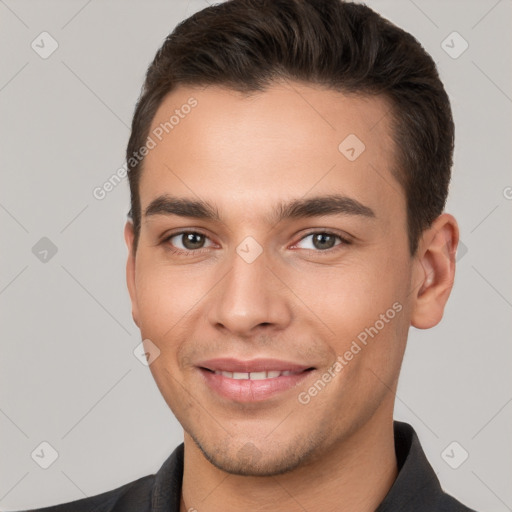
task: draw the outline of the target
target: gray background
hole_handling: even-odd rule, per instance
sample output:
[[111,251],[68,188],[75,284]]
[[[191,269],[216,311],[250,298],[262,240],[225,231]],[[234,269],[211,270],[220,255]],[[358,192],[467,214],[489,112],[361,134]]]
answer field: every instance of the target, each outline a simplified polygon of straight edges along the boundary
[[[122,165],[133,110],[146,68],[163,40],[179,21],[208,5],[205,1],[42,1],[0,0],[0,54],[1,151],[0,220],[2,231],[0,290],[1,332],[0,381],[0,507],[3,511],[54,504],[100,493],[156,471],[182,438],[182,430],[163,400],[147,368],[132,354],[141,339],[132,321],[124,274],[126,251],[121,235],[129,200],[126,180],[100,201],[93,197],[93,188],[100,186]],[[482,0],[478,1],[374,0],[367,4],[415,35],[434,57],[452,100],[457,129],[457,147],[448,211],[458,217],[462,241],[455,286],[442,323],[430,331],[411,330],[396,402],[395,418],[410,422],[415,427],[431,462],[446,490],[479,511],[512,511],[511,460],[512,389],[510,379],[512,306],[510,213],[512,208],[511,143],[511,0]],[[54,447],[59,457],[48,469],[42,469],[30,455],[44,440]],[[46,30],[60,46],[45,60],[30,45]],[[470,457],[455,470],[441,454],[455,440],[460,446],[448,448],[451,464],[458,463],[466,449]],[[470,45],[457,59],[452,56],[463,48],[461,39],[446,37],[456,30]],[[48,243],[46,236],[58,249],[54,256]]]

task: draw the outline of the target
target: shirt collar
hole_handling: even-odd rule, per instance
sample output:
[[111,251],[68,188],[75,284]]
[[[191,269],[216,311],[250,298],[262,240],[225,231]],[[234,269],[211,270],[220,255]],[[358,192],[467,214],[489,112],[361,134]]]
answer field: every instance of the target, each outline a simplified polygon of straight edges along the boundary
[[431,512],[434,506],[444,495],[437,477],[424,453],[416,433],[410,425],[404,422],[394,421],[394,432],[395,448],[398,470],[398,475],[388,493],[375,512],[396,512],[413,510],[417,512]]

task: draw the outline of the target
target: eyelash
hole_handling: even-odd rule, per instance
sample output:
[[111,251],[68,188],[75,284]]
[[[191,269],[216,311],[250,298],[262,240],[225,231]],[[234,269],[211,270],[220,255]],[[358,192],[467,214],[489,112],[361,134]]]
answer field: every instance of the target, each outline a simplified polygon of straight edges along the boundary
[[[163,239],[162,243],[166,245],[169,251],[179,256],[187,256],[192,254],[196,255],[201,254],[209,249],[209,247],[204,247],[197,249],[185,250],[174,247],[169,243],[171,239],[177,236],[181,236],[187,234],[196,234],[204,236],[206,239],[210,240],[205,233],[195,230],[185,230],[173,233]],[[317,234],[323,234],[333,236],[341,242],[336,244],[331,248],[323,250],[307,249],[302,249],[302,250],[317,254],[326,253],[331,253],[339,249],[343,246],[350,245],[351,241],[338,234],[329,231],[321,230],[318,230],[307,233],[299,239],[299,241],[294,244],[294,246],[301,242],[308,237]]]
[[343,247],[351,244],[350,240],[336,233],[330,231],[322,230],[314,230],[303,235],[298,242],[294,244],[294,246],[301,242],[308,237],[313,235],[322,234],[330,236],[337,238],[341,242],[336,244],[331,248],[323,250],[313,249],[301,249],[310,253],[321,254],[325,253],[329,254],[336,251],[341,249]]
[[173,247],[169,242],[173,238],[177,236],[181,236],[187,234],[196,234],[204,236],[205,238],[209,240],[206,234],[196,230],[185,230],[183,231],[175,232],[166,237],[161,242],[166,245],[167,249],[174,254],[181,256],[188,256],[192,254],[196,255],[200,254],[209,249],[205,247],[194,250],[185,250]]

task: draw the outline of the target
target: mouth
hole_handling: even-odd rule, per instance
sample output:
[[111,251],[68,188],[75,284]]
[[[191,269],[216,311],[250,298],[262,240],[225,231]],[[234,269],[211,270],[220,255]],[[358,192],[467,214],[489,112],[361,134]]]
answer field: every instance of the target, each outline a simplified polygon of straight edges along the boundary
[[267,400],[292,389],[300,383],[314,371],[314,367],[273,359],[257,359],[246,361],[226,358],[211,360],[200,363],[197,367],[202,375],[208,387],[217,394],[230,401],[243,402],[257,402]]
[[[282,371],[276,370],[272,370],[270,371],[246,372],[215,371],[212,372],[215,374],[224,376],[224,377],[236,380],[261,380],[277,378],[283,376],[297,375],[303,372],[294,372],[287,370]],[[211,370],[204,368],[206,370],[211,372]],[[308,371],[309,369],[303,370]]]

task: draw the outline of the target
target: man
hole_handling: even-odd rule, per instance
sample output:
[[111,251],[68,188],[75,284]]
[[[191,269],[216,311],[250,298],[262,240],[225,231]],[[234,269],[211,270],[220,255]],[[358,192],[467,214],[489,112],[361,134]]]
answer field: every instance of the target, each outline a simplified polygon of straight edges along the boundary
[[134,116],[127,154],[132,204],[125,235],[128,248],[127,279],[134,321],[140,329],[150,369],[163,396],[184,429],[184,441],[157,472],[100,495],[40,510],[51,511],[169,512],[260,511],[467,511],[471,510],[443,492],[411,426],[393,420],[394,398],[409,328],[429,329],[440,322],[454,279],[458,226],[453,216],[443,212],[450,178],[454,133],[449,101],[432,60],[415,39],[366,7],[337,0],[234,0],[202,10],[180,24],[166,40],[150,67]]

